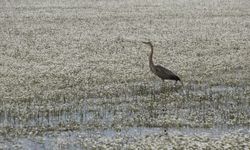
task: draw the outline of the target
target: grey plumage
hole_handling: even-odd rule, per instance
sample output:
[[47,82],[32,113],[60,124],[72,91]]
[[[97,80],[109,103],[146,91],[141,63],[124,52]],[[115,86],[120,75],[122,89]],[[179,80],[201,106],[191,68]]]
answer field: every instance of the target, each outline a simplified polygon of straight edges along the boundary
[[176,82],[179,81],[182,83],[180,78],[171,71],[170,70],[163,67],[159,65],[154,65],[152,58],[153,56],[153,46],[151,42],[142,42],[145,44],[149,45],[151,49],[151,52],[149,56],[149,66],[151,71],[160,78],[164,81],[165,80],[175,80]]

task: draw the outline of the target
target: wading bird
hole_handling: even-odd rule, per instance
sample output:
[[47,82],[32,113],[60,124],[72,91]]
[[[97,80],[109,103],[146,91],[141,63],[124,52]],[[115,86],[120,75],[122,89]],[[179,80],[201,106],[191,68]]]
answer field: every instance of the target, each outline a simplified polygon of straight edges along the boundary
[[177,81],[180,81],[182,85],[183,85],[183,84],[180,78],[171,71],[159,65],[154,65],[152,57],[153,57],[153,46],[151,42],[142,42],[145,44],[149,45],[151,49],[151,52],[149,56],[149,66],[151,71],[160,78],[161,78],[164,83],[164,80],[175,80],[177,84]]

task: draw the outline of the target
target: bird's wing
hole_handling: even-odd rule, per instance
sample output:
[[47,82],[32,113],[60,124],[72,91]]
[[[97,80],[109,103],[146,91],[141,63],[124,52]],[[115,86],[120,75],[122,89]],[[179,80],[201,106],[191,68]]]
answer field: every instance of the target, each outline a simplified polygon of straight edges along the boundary
[[155,66],[156,72],[156,73],[160,78],[165,79],[180,80],[180,78],[171,71],[159,65],[157,65]]

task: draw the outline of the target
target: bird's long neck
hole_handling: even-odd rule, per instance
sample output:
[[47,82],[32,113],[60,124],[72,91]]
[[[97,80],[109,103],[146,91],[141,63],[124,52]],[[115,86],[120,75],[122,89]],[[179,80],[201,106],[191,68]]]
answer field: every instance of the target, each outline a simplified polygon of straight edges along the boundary
[[152,59],[153,55],[153,47],[154,46],[150,45],[151,51],[149,57],[149,64],[151,71],[155,72],[154,71],[155,69],[154,68],[153,57]]

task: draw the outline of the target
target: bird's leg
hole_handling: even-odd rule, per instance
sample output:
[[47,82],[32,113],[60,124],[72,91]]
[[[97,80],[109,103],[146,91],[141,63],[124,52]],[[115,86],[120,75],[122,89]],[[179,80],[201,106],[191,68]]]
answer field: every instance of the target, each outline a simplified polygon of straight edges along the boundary
[[162,86],[163,88],[164,84],[164,80],[162,79],[161,87]]
[[180,81],[183,87],[183,85],[184,85],[182,81],[180,79]]
[[177,84],[177,80],[175,80],[175,87]]

